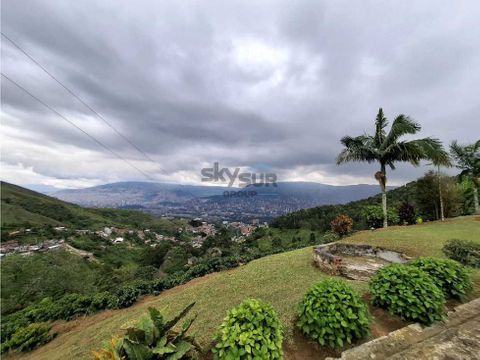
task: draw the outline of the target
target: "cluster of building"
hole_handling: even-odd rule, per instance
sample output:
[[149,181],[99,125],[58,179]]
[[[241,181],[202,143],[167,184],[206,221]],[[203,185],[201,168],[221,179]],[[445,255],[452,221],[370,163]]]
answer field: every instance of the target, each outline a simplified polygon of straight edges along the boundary
[[20,244],[17,240],[12,240],[5,242],[1,243],[0,250],[0,257],[6,256],[17,253],[27,256],[27,255],[31,255],[34,253],[38,253],[57,250],[64,247],[65,243],[63,239],[61,240],[55,240],[51,239],[38,244],[32,245],[28,245]]

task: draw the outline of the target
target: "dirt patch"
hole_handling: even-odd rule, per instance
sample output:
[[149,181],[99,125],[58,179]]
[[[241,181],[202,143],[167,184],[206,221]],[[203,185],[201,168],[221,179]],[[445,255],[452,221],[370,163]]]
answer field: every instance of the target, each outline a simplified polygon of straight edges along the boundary
[[362,298],[364,302],[368,304],[369,312],[372,316],[372,322],[370,328],[371,335],[368,341],[388,334],[391,332],[399,329],[410,324],[399,317],[392,315],[384,309],[373,306],[371,303],[369,294],[365,294]]
[[317,343],[311,340],[304,336],[298,328],[295,328],[293,335],[293,340],[291,339],[284,342],[283,351],[284,349],[284,359],[289,360],[314,360],[312,359],[321,360],[327,357],[337,357],[341,354],[341,350],[332,350],[326,347],[322,347]]

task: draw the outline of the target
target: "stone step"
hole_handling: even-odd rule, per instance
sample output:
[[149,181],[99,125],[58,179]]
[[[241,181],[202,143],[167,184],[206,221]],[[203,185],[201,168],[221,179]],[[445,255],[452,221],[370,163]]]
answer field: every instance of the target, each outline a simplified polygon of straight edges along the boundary
[[[392,332],[385,336],[373,340],[343,352],[339,360],[387,359],[398,360],[402,359],[411,360],[449,360],[453,359],[474,360],[480,359],[480,298],[456,307],[454,311],[449,312],[447,320],[428,327],[423,327],[418,324],[413,324]],[[336,360],[331,357],[326,360]]]

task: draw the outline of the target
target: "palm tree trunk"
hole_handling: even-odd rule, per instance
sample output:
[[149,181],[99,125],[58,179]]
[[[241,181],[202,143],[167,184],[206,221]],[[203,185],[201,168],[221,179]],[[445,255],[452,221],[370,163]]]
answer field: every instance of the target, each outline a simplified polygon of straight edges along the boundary
[[444,213],[444,205],[442,193],[441,179],[440,174],[440,166],[438,166],[438,181],[439,191],[440,209],[440,217],[441,221],[443,221],[445,220]]
[[384,186],[382,189],[382,207],[384,219],[383,220],[383,227],[386,228],[388,227],[387,212],[387,201],[386,190]]
[[384,219],[383,220],[383,227],[386,228],[388,227],[387,210],[387,205],[386,184],[386,168],[384,164],[381,164],[381,171],[383,175],[381,179],[382,197],[382,207]]
[[473,192],[474,198],[474,202],[475,214],[479,214],[480,212],[479,200],[478,195],[478,188],[475,186],[474,185]]

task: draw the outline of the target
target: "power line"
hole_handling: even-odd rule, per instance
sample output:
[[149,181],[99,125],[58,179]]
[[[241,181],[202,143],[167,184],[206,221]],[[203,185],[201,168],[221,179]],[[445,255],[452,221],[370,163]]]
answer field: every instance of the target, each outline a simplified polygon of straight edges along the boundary
[[[95,110],[89,105],[72,90],[64,84],[43,66],[25,50],[17,43],[1,31],[1,35],[20,51],[62,87],[70,94],[75,98],[83,105],[93,113],[115,132],[115,133],[126,141],[141,154],[148,160],[158,165],[158,163],[154,160],[144,151],[126,136],[124,135],[109,122],[99,113]],[[159,170],[163,173],[165,173],[163,169]]]
[[147,178],[151,180],[155,180],[154,178],[128,161],[128,160],[118,154],[109,147],[80,127],[39,98],[30,92],[20,84],[10,78],[1,71],[1,76],[13,84],[18,88],[54,113],[68,123],[83,133],[100,146],[105,149],[118,158],[123,161],[130,166]]

